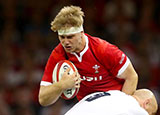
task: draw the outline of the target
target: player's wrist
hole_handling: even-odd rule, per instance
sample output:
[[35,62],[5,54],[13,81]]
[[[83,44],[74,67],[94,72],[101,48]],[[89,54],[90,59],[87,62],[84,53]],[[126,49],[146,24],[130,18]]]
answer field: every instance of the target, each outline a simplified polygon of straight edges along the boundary
[[59,80],[59,82],[56,82],[54,88],[56,85],[57,90],[62,93],[65,89],[64,90],[63,84],[63,82],[62,84]]

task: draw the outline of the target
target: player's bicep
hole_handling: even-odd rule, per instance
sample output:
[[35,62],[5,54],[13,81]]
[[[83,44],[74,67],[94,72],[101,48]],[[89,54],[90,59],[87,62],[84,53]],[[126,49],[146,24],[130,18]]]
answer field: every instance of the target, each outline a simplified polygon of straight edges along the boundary
[[131,63],[130,61],[128,65],[126,68],[121,74],[117,75],[118,78],[123,79],[132,79],[133,77],[137,77],[137,74],[132,64]]

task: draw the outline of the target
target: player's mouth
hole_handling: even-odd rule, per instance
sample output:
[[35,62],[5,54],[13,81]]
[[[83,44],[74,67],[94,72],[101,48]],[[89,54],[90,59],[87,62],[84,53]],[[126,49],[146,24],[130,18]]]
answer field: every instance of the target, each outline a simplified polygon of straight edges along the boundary
[[72,47],[70,46],[65,46],[66,51],[67,50],[71,50]]

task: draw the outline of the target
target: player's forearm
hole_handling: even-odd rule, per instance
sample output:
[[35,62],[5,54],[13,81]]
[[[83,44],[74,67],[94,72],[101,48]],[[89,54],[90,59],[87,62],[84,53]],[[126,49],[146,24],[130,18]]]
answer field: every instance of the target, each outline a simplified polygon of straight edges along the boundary
[[39,94],[39,103],[43,106],[47,106],[52,104],[57,101],[57,100],[60,96],[62,94],[62,90],[60,84],[58,83],[54,83],[53,85],[47,86],[41,86]]
[[132,95],[136,89],[137,88],[138,78],[137,73],[136,75],[132,75],[134,76],[127,78],[129,79],[126,79],[122,88],[122,92],[125,92],[127,94]]

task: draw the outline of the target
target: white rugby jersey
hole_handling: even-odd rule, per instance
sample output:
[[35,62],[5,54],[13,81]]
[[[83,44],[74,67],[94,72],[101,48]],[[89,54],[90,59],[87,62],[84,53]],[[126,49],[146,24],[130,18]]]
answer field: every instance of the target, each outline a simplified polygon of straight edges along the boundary
[[135,98],[120,91],[116,90],[111,90],[113,91],[103,92],[99,92],[93,93],[87,96],[80,101],[69,110],[65,115],[149,115],[146,110],[141,107]]

